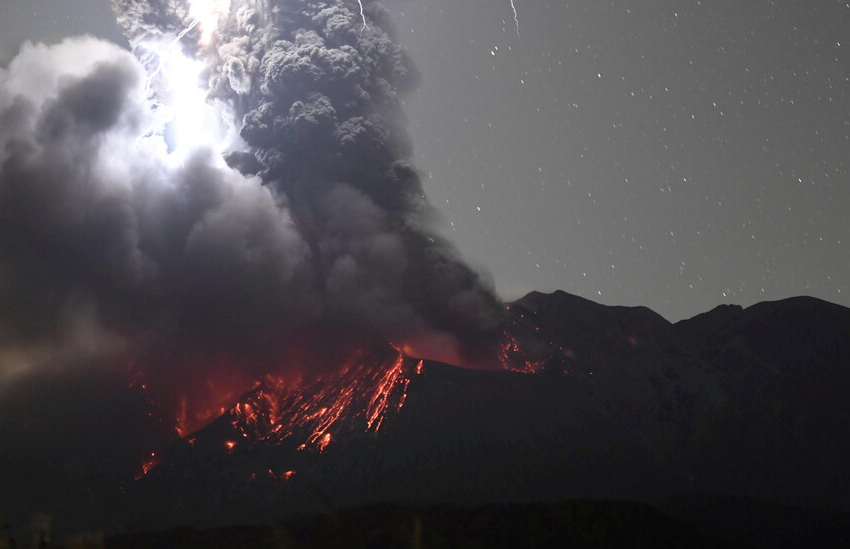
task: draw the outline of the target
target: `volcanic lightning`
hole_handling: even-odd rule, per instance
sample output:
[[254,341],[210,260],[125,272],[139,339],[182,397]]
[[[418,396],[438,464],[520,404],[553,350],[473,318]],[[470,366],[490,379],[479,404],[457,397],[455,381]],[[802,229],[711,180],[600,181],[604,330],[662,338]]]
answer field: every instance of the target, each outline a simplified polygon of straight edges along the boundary
[[362,19],[361,36],[363,31],[368,29],[370,27],[368,27],[365,15],[364,8],[362,1],[363,0],[358,0],[359,9],[361,18]]
[[235,130],[226,128],[225,118],[220,109],[210,104],[207,97],[208,93],[201,84],[202,74],[206,67],[200,60],[189,56],[179,47],[182,40],[197,27],[202,31],[198,43],[202,50],[210,46],[223,18],[229,15],[231,8],[231,0],[189,0],[188,14],[192,21],[172,39],[164,44],[161,38],[147,37],[133,44],[149,73],[145,82],[145,87],[153,102],[155,114],[152,124],[140,137],[139,141],[146,138],[155,137],[164,139],[169,151],[169,157],[178,165],[182,165],[192,152],[202,147],[211,149],[218,153],[213,157],[217,159],[227,146],[224,138]]
[[[324,450],[349,433],[377,433],[403,407],[420,359],[441,358],[459,365],[478,365],[495,356],[500,305],[488,278],[467,265],[451,242],[440,237],[416,167],[403,109],[405,95],[415,90],[421,75],[395,37],[391,20],[377,4],[348,0],[111,0],[118,21],[131,50],[86,36],[51,46],[26,46],[0,79],[0,135],[0,235],[15,235],[15,246],[0,245],[0,263],[4,268],[0,294],[0,324],[15,327],[23,318],[11,311],[32,309],[31,319],[17,328],[32,339],[32,370],[49,369],[53,352],[71,364],[133,364],[125,386],[148,408],[153,440],[139,451],[149,471],[168,446],[222,417],[255,388],[270,398],[239,407],[234,416],[242,431],[218,442],[216,450],[240,455],[258,438],[295,439],[310,450]],[[44,247],[64,253],[38,255]]]
[[517,9],[515,5],[515,0],[510,0],[510,4],[513,11],[513,14],[514,18],[517,37],[520,38],[519,21],[518,13]]
[[201,31],[200,45],[205,47],[210,45],[222,18],[230,13],[231,7],[231,0],[189,0],[189,15],[200,25]]

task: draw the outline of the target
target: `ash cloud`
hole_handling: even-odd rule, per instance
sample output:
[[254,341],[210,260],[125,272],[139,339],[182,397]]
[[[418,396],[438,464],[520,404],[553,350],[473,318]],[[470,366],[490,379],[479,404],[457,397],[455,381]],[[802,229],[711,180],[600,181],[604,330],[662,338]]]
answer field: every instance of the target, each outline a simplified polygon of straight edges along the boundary
[[411,61],[396,42],[388,13],[377,2],[365,5],[370,28],[362,30],[357,2],[236,0],[209,48],[198,48],[199,28],[177,45],[204,62],[209,101],[241,137],[223,161],[202,147],[179,165],[170,164],[164,141],[139,139],[154,118],[145,84],[154,62],[139,45],[148,40],[171,40],[191,23],[187,6],[175,0],[114,0],[114,8],[136,54],[91,38],[69,39],[55,46],[27,45],[0,74],[0,353],[4,358],[0,386],[29,371],[51,366],[142,357],[152,376],[163,381],[182,379],[203,368],[244,368],[249,376],[276,366],[285,341],[309,327],[354,338],[410,343],[419,353],[471,355],[490,344],[497,328],[498,304],[487,280],[468,266],[434,228],[436,214],[427,201],[414,165],[400,97],[415,88],[419,77]]
[[96,337],[116,342],[107,350],[168,343],[187,349],[229,346],[255,348],[268,329],[280,328],[282,311],[304,313],[309,307],[307,246],[285,209],[257,180],[216,164],[208,151],[200,150],[181,167],[168,166],[161,144],[138,142],[150,115],[145,101],[141,68],[131,55],[112,45],[90,39],[72,39],[52,47],[27,45],[2,76],[0,91],[0,232],[0,341],[4,349],[37,350],[35,355],[50,356],[49,348],[58,344],[78,346],[72,332],[86,319]]
[[[246,149],[230,156],[231,164],[249,173],[257,173],[275,197],[285,199],[295,224],[310,249],[310,266],[323,315],[335,320],[345,319],[376,333],[403,340],[440,334],[474,346],[491,335],[497,324],[497,302],[487,281],[461,261],[455,249],[432,229],[436,215],[425,196],[417,173],[411,162],[412,151],[400,98],[416,88],[420,75],[397,42],[389,13],[379,3],[366,3],[367,29],[362,28],[357,1],[233,1],[230,16],[223,20],[212,47],[195,51],[207,66],[211,99],[227,105]],[[176,4],[114,0],[120,24],[135,45],[167,29],[173,34],[190,25],[191,17]]]

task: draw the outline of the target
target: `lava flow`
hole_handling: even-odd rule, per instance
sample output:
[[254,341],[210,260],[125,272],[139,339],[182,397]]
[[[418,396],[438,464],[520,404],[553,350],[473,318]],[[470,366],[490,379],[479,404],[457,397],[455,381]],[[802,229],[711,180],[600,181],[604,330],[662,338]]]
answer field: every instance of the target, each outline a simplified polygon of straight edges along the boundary
[[[226,427],[224,438],[215,443],[223,454],[232,454],[259,445],[286,445],[296,450],[322,452],[341,436],[356,432],[377,433],[389,418],[400,411],[405,403],[411,378],[423,373],[423,361],[406,356],[402,350],[394,347],[387,347],[379,351],[359,349],[347,354],[338,367],[309,376],[305,373],[266,374],[234,404],[222,410],[215,422]],[[184,399],[178,409],[175,423],[185,444],[192,447],[205,436],[202,430],[186,439],[184,429],[187,413]],[[159,457],[152,453],[144,462],[139,479],[159,464]],[[282,473],[287,479],[293,475]]]
[[[407,355],[405,346],[385,345],[359,345],[344,339],[330,347],[308,334],[284,346],[279,356],[286,357],[282,362],[255,369],[253,381],[245,376],[250,370],[243,366],[247,362],[208,354],[205,374],[184,388],[175,405],[162,407],[174,411],[161,422],[173,425],[171,432],[183,440],[179,446],[205,448],[214,453],[237,456],[257,446],[281,446],[290,450],[322,454],[335,442],[357,433],[377,433],[405,405],[411,380],[422,374],[425,368],[424,361]],[[534,312],[508,307],[503,322],[502,333],[491,368],[531,374],[557,369],[564,374],[568,372],[556,358],[569,352],[553,341],[545,339],[533,317]],[[141,477],[145,475],[161,461],[157,454],[156,459],[146,459]],[[143,391],[148,386],[138,377],[135,382]],[[191,368],[192,372],[201,372],[201,368]],[[214,430],[204,429],[215,424]]]
[[411,374],[415,372],[418,361],[408,358],[399,349],[393,354],[358,351],[337,369],[325,375],[307,380],[303,378],[290,380],[270,374],[228,412],[233,429],[244,439],[252,441],[280,442],[294,436],[302,437],[299,449],[313,448],[322,452],[341,432],[359,430],[376,433],[390,414],[397,412],[404,406]]
[[498,359],[501,369],[526,374],[538,374],[545,371],[569,374],[577,355],[560,341],[560,337],[542,330],[537,318],[537,312],[527,307],[507,305],[503,318],[501,338],[498,343]]
[[552,353],[552,344],[546,344],[540,339],[539,328],[536,324],[526,317],[525,312],[516,312],[509,304],[505,309],[502,332],[498,347],[498,358],[502,369],[517,372],[529,374],[535,374],[541,372]]
[[146,475],[155,467],[159,464],[160,460],[159,456],[155,452],[151,452],[146,460],[142,464],[141,470],[135,478],[137,481]]

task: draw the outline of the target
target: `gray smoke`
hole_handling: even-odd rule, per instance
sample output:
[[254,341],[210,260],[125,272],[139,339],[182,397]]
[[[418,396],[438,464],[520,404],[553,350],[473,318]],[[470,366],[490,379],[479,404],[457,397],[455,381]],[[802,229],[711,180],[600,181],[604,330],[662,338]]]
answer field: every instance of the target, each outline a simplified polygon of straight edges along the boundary
[[171,41],[192,23],[186,3],[176,0],[113,0],[114,8],[136,54],[90,38],[70,39],[56,46],[26,45],[6,69],[0,69],[0,360],[0,380],[47,363],[77,362],[104,354],[145,358],[147,366],[169,372],[204,363],[208,357],[235,357],[255,372],[275,366],[286,339],[310,330],[356,339],[407,343],[426,354],[472,353],[488,346],[497,328],[498,304],[487,280],[464,264],[453,247],[434,230],[435,213],[426,200],[411,154],[400,97],[416,87],[418,74],[394,37],[389,15],[378,3],[365,4],[369,27],[362,30],[357,1],[236,0],[210,48],[198,48],[199,27],[174,44],[204,62],[209,101],[241,136],[227,152],[227,166],[203,147],[177,166],[168,161],[165,142],[139,139],[154,120],[147,82],[157,63],[141,45],[150,40]]
[[[201,53],[210,69],[211,98],[229,104],[251,154],[232,154],[230,164],[260,175],[277,197],[285,197],[294,219],[311,248],[316,285],[331,316],[365,320],[379,330],[438,330],[470,341],[494,328],[496,303],[489,286],[460,260],[453,247],[436,235],[431,227],[434,216],[410,159],[412,152],[399,97],[415,88],[419,79],[415,68],[395,38],[389,14],[379,3],[368,3],[365,10],[369,25],[363,29],[357,1],[256,1],[235,3],[214,48]],[[192,22],[178,4],[115,0],[120,22],[135,45],[168,28],[173,34]]]
[[286,213],[257,180],[217,166],[203,149],[178,168],[168,166],[162,150],[149,143],[136,143],[150,115],[141,83],[145,79],[134,57],[114,46],[89,39],[74,39],[53,47],[27,46],[3,74],[0,89],[0,304],[0,345],[8,361],[22,369],[44,361],[78,360],[80,351],[126,350],[160,347],[165,342],[186,350],[219,348],[254,352],[292,314],[311,314],[309,249]]

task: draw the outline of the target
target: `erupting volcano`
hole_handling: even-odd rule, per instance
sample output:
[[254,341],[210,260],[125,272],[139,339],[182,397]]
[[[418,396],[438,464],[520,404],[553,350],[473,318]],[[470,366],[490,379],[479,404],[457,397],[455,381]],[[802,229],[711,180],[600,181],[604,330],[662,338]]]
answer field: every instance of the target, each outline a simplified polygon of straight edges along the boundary
[[[321,452],[341,434],[353,432],[377,433],[387,418],[400,410],[404,405],[411,376],[421,374],[424,360],[407,357],[401,350],[390,347],[384,349],[363,349],[352,351],[344,362],[320,375],[306,377],[305,373],[286,375],[266,374],[227,409],[220,408],[217,422],[229,425],[218,449],[227,453],[261,444],[274,445],[287,444],[300,450]],[[190,432],[206,426],[213,418],[202,421],[212,413],[194,414],[198,421],[191,430],[187,429],[185,399],[175,420],[177,434],[191,447],[196,443]],[[155,451],[142,465],[142,476],[150,472],[159,462]]]
[[507,305],[497,298],[489,276],[471,267],[447,238],[415,168],[402,100],[418,86],[419,73],[400,45],[389,12],[379,3],[352,0],[110,0],[130,50],[89,37],[71,38],[54,45],[26,44],[0,76],[0,436],[17,443],[0,453],[0,481],[38,483],[12,489],[27,510],[50,500],[56,513],[83,522],[101,514],[114,530],[253,522],[384,501],[415,505],[547,501],[568,497],[656,500],[679,492],[719,491],[768,501],[849,508],[850,417],[832,412],[847,405],[850,316],[845,308],[805,297],[742,308],[726,306],[674,325],[645,307],[609,307],[561,292],[529,294]]
[[[229,454],[235,451],[249,451],[258,445],[275,445],[308,452],[322,452],[339,437],[380,432],[382,425],[403,409],[411,379],[424,373],[426,360],[407,355],[400,347],[374,345],[367,347],[341,346],[346,349],[342,359],[336,351],[330,366],[321,367],[311,363],[306,346],[301,354],[290,349],[289,360],[300,355],[295,364],[312,364],[308,367],[287,368],[278,373],[266,373],[241,394],[233,394],[239,383],[218,385],[207,379],[207,387],[214,388],[190,410],[186,396],[180,397],[176,412],[169,415],[151,405],[151,415],[160,414],[158,421],[169,425],[181,443],[193,447],[198,439],[192,434],[214,422],[218,424],[217,440],[208,450]],[[515,334],[517,318],[503,330],[503,338],[498,344],[498,359],[489,364],[490,369],[527,373],[539,373],[553,365],[554,347],[521,333]],[[160,453],[153,452],[144,459],[138,479],[146,475],[161,462]],[[148,385],[134,379],[132,387],[145,393]],[[549,360],[531,358],[544,352]],[[526,346],[535,350],[532,354],[526,351]]]
[[[381,393],[381,387],[367,387],[367,380],[380,385],[385,376],[398,377],[397,359],[380,360],[389,341],[405,341],[405,348],[422,357],[488,367],[498,338],[499,306],[488,283],[460,260],[451,245],[430,228],[432,214],[409,158],[411,153],[398,96],[415,85],[416,71],[394,39],[389,19],[378,3],[363,7],[342,1],[320,3],[251,1],[165,3],[113,0],[118,19],[146,73],[143,88],[155,107],[155,116],[137,140],[137,146],[166,141],[168,163],[179,172],[198,160],[198,151],[211,151],[205,169],[224,172],[277,206],[266,227],[249,228],[234,244],[235,258],[215,252],[207,266],[227,271],[223,281],[209,286],[202,274],[199,287],[181,291],[215,300],[214,309],[205,303],[189,304],[168,340],[165,357],[159,348],[135,363],[143,387],[164,410],[157,414],[176,417],[173,429],[181,438],[222,414],[251,383],[262,383],[261,393],[292,408],[306,405],[294,396],[326,382],[359,395],[302,410],[266,411],[285,435],[327,407],[327,429],[343,414],[364,413],[370,429],[384,421],[387,394],[357,413],[350,410],[362,394]],[[227,225],[212,231],[211,239],[243,230],[229,221],[253,224],[251,206],[244,211],[200,216],[195,231],[221,219]],[[309,342],[324,345],[323,336],[339,349],[329,360],[317,360]],[[332,434],[320,428],[306,442],[325,446]],[[294,346],[292,332],[307,336]]]
[[386,357],[357,355],[335,372],[307,383],[300,380],[288,385],[285,380],[269,376],[243,401],[236,404],[232,411],[232,426],[242,438],[265,441],[282,441],[295,435],[297,430],[309,433],[299,449],[313,447],[323,451],[341,429],[361,428],[366,432],[377,432],[387,415],[403,407],[412,364],[398,351],[388,368]]
[[[26,45],[0,78],[0,324],[3,356],[12,356],[21,379],[34,380],[58,368],[79,377],[88,392],[109,400],[115,466],[106,477],[125,488],[131,476],[145,480],[169,464],[176,447],[211,444],[209,454],[236,457],[260,447],[289,447],[304,454],[322,455],[339,440],[380,432],[405,406],[408,387],[428,358],[474,368],[515,369],[516,356],[498,359],[502,308],[487,277],[468,266],[444,236],[413,163],[401,98],[416,88],[419,74],[397,41],[389,13],[379,4],[347,0],[111,0],[131,51],[89,37],[69,39],[54,46]],[[268,466],[276,479],[293,478],[295,467]],[[87,453],[99,444],[79,438]],[[197,436],[214,428],[221,436]]]

